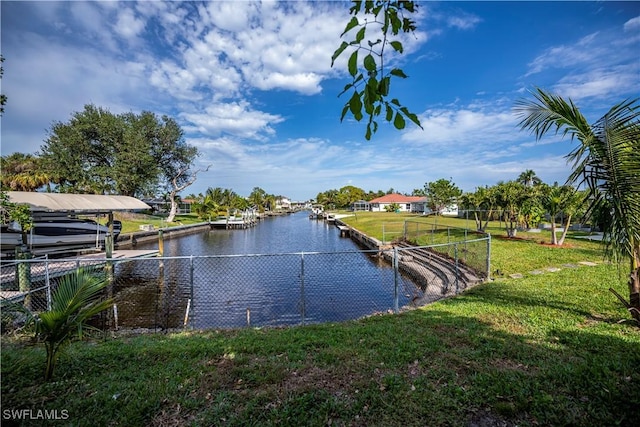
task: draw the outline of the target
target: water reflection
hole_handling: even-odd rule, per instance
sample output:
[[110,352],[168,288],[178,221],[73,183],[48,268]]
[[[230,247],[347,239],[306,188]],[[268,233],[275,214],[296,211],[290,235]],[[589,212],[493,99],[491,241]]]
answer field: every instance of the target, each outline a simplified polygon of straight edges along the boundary
[[[189,325],[196,328],[220,328],[271,325],[283,325],[344,320],[394,308],[394,281],[393,270],[372,253],[360,251],[356,244],[348,238],[341,238],[337,228],[323,221],[311,220],[303,213],[265,219],[255,227],[244,230],[217,230],[165,240],[165,257],[182,257],[178,259],[151,259],[118,264],[116,270],[116,287],[121,327],[172,328],[182,326],[190,303]],[[408,296],[401,292],[399,303],[404,306],[408,301]],[[414,286],[402,278],[401,289]],[[139,245],[140,250],[154,247]]]

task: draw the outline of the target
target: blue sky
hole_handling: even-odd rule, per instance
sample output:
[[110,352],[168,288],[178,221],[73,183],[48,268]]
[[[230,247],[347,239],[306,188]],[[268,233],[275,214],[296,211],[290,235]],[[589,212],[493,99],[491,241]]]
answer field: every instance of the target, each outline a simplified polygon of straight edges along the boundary
[[252,2],[248,1],[176,2],[150,1],[98,2],[1,2],[1,48],[5,58],[1,92],[9,96],[1,126],[1,154],[38,152],[53,121],[67,121],[88,102],[117,113],[149,111],[174,117],[184,130],[187,142],[199,148],[198,167],[211,166],[184,194],[204,192],[208,187],[230,188],[246,197],[254,187],[297,200],[313,199],[318,192],[350,185],[373,191],[393,189],[408,193],[440,178],[450,179],[465,191],[517,177],[524,169],[533,169],[544,182],[564,182],[570,171],[564,158],[574,143],[551,136],[537,143],[529,133],[519,131],[512,107],[535,86],[572,99],[592,123],[619,101],[640,96],[640,2],[420,2],[416,36],[404,38],[405,54],[394,59],[410,78],[392,83],[392,94],[420,117],[424,130],[410,124],[401,133],[384,124],[370,142],[364,139],[365,123],[339,119],[345,99],[336,97],[348,81],[344,56],[332,69],[329,58],[340,43],[339,36],[348,20],[349,2]]

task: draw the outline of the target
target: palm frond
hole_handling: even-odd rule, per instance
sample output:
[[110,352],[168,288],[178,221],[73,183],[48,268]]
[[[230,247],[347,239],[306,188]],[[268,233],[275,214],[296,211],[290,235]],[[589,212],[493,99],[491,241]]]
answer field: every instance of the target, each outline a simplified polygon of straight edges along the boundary
[[614,258],[619,259],[631,256],[640,239],[640,107],[637,99],[624,101],[616,105],[591,126],[572,101],[547,93],[541,89],[536,89],[533,93],[535,100],[522,100],[517,102],[515,110],[521,119],[519,124],[522,129],[530,130],[538,140],[551,130],[579,140],[580,144],[567,155],[568,162],[572,164],[572,171],[567,182],[574,185],[585,185],[590,189],[588,213],[598,209],[608,209],[611,213],[611,224],[605,231],[605,239],[607,254]]
[[529,130],[535,135],[537,140],[541,139],[545,135],[554,128],[557,135],[562,130],[563,137],[569,134],[572,138],[577,138],[581,140],[588,138],[591,133],[590,126],[575,104],[571,100],[565,101],[562,97],[547,93],[538,87],[532,94],[535,99],[534,101],[525,99],[517,101],[514,109],[516,113],[520,118],[519,126],[523,129]]

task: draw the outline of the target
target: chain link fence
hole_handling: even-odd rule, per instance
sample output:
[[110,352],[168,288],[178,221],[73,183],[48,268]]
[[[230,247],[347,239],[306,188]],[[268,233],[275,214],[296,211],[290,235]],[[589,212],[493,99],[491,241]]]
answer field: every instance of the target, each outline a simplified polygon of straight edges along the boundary
[[469,241],[416,247],[404,242],[389,250],[242,255],[136,258],[104,260],[78,258],[70,260],[41,259],[21,260],[1,264],[3,318],[3,331],[10,331],[19,325],[19,319],[9,316],[11,304],[22,304],[34,312],[50,309],[60,278],[78,268],[98,268],[110,284],[105,292],[113,301],[112,309],[104,313],[98,323],[106,329],[140,329],[157,331],[180,328],[202,329],[299,325],[347,320],[383,312],[398,312],[404,307],[420,305],[456,294],[488,277],[489,237]]

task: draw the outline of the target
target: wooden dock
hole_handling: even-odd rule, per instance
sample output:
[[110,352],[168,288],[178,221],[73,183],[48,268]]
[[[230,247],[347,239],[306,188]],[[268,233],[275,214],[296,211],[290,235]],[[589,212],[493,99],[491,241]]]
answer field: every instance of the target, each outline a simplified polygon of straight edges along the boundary
[[349,237],[350,233],[350,227],[343,225],[336,225],[337,227],[340,231],[340,236],[343,237]]

